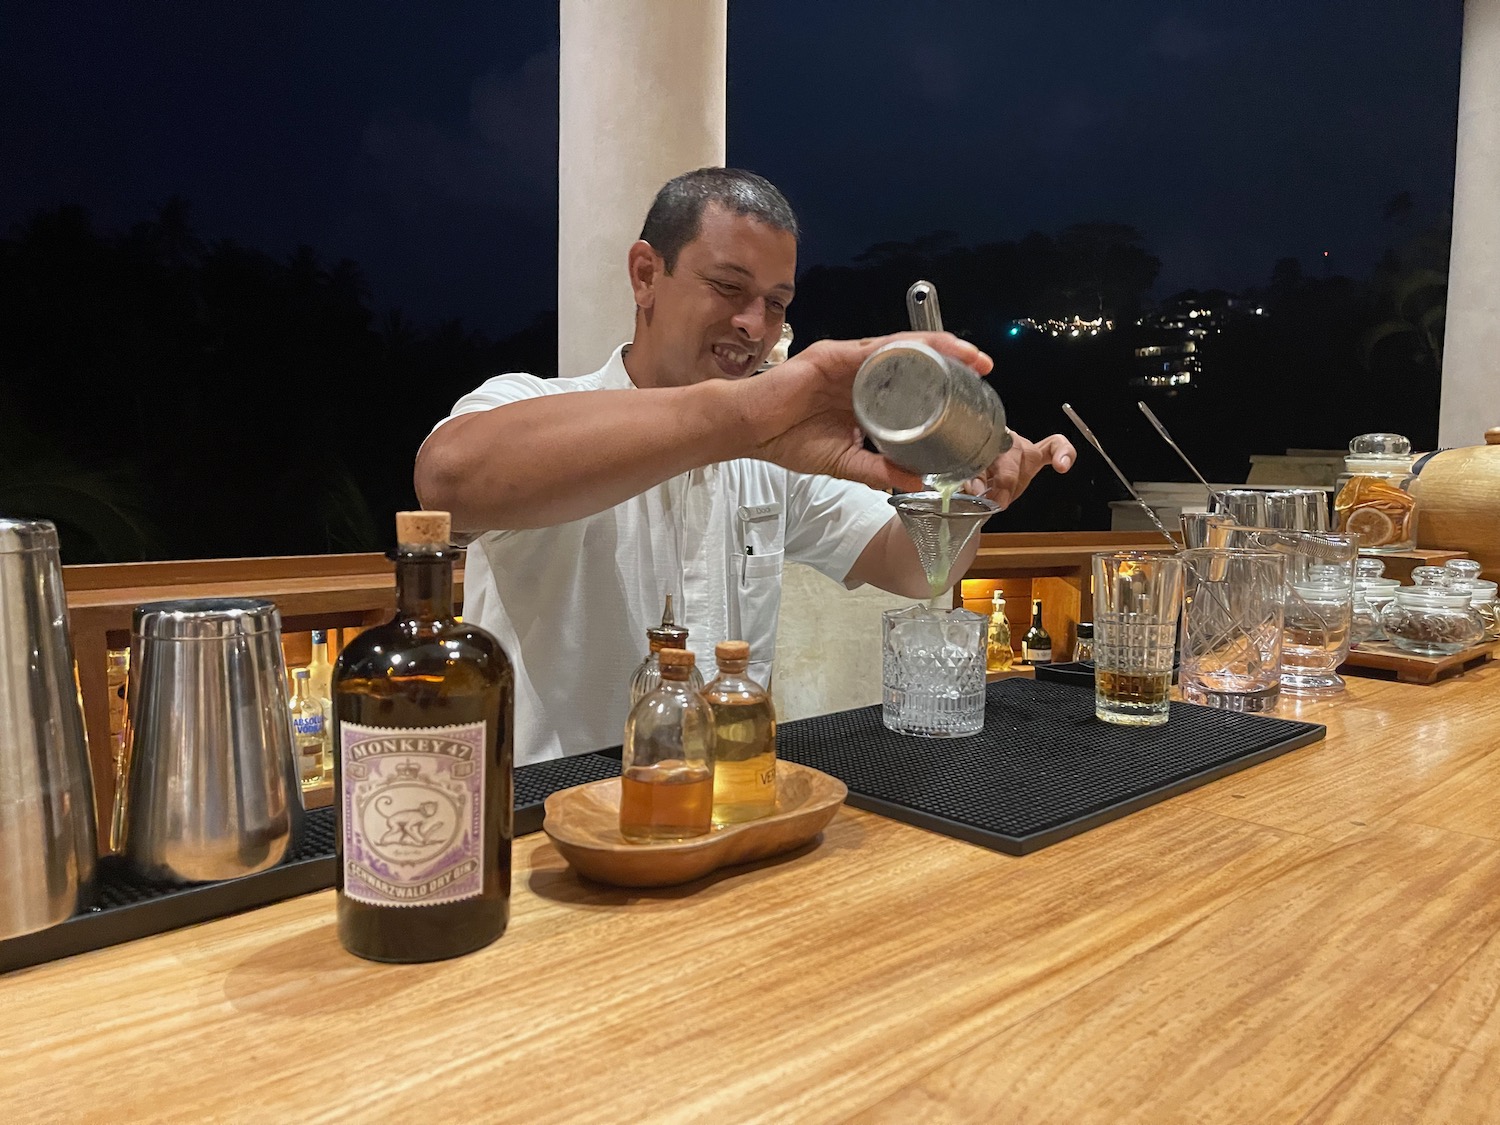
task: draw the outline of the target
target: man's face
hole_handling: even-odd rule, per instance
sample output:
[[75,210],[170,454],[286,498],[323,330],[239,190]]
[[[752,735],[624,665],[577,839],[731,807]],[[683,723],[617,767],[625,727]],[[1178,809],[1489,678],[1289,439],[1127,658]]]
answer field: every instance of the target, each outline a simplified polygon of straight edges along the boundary
[[650,304],[644,311],[658,381],[665,385],[684,385],[714,378],[744,379],[758,368],[778,340],[794,290],[796,243],[792,234],[711,203],[702,214],[699,236],[681,250],[671,274],[658,269],[650,287]]

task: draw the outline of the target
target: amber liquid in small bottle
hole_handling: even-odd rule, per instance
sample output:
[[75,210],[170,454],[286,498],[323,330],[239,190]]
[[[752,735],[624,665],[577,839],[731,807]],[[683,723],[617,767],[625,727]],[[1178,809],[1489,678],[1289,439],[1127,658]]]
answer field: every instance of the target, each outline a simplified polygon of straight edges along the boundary
[[631,766],[622,775],[621,829],[626,838],[635,841],[679,840],[703,834],[713,807],[714,771],[706,767],[690,765],[681,761],[666,760],[653,766]]
[[688,678],[695,664],[692,652],[667,647],[659,652],[661,683],[635,703],[626,722],[622,751],[619,833],[629,842],[644,843],[684,839],[707,834],[712,826],[715,733],[712,713],[700,693],[689,686]]
[[715,727],[713,822],[720,825],[744,822],[772,814],[777,804],[774,706],[765,689],[747,676],[748,646],[743,642],[723,642],[715,648],[720,675],[705,687],[703,694],[713,714]]

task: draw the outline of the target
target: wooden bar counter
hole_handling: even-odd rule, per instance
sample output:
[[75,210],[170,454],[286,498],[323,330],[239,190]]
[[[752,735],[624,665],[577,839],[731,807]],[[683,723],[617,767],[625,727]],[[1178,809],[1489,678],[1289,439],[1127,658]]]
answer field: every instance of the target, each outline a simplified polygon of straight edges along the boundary
[[1,978],[0,1073],[8,1121],[306,1121],[1088,1123],[1495,1123],[1500,1109],[1500,665],[1428,687],[1355,678],[1336,702],[1283,705],[1279,714],[1327,723],[1328,739],[1025,858],[1008,857],[858,811],[842,810],[815,848],[672,891],[628,892],[579,883],[540,833],[517,841],[511,929],[494,947],[454,962],[386,967],[345,955],[335,938],[333,894],[324,893]]

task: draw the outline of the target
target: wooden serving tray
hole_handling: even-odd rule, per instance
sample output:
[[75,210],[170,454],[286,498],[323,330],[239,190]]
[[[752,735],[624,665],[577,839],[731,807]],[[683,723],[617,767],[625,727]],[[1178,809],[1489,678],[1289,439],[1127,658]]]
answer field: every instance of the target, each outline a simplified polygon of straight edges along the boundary
[[543,829],[566,860],[579,873],[600,882],[627,887],[659,887],[689,882],[723,867],[765,859],[793,849],[815,838],[832,818],[848,794],[844,782],[812,768],[785,761],[777,761],[777,812],[758,820],[716,828],[708,834],[683,841],[641,844],[628,842],[619,833],[620,780],[606,779],[559,791],[546,798]]
[[1362,642],[1352,648],[1340,670],[1357,674],[1369,674],[1373,672],[1391,672],[1399,682],[1431,684],[1491,660],[1500,648],[1500,642],[1487,642],[1450,655],[1429,657],[1408,653],[1387,642]]

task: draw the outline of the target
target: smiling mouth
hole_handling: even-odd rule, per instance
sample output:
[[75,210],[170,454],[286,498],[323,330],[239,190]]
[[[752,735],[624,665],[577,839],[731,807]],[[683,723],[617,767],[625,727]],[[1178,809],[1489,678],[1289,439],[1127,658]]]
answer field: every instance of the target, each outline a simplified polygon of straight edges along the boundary
[[713,345],[712,351],[716,364],[725,375],[732,378],[737,378],[748,374],[753,370],[758,353],[734,346],[723,344]]

